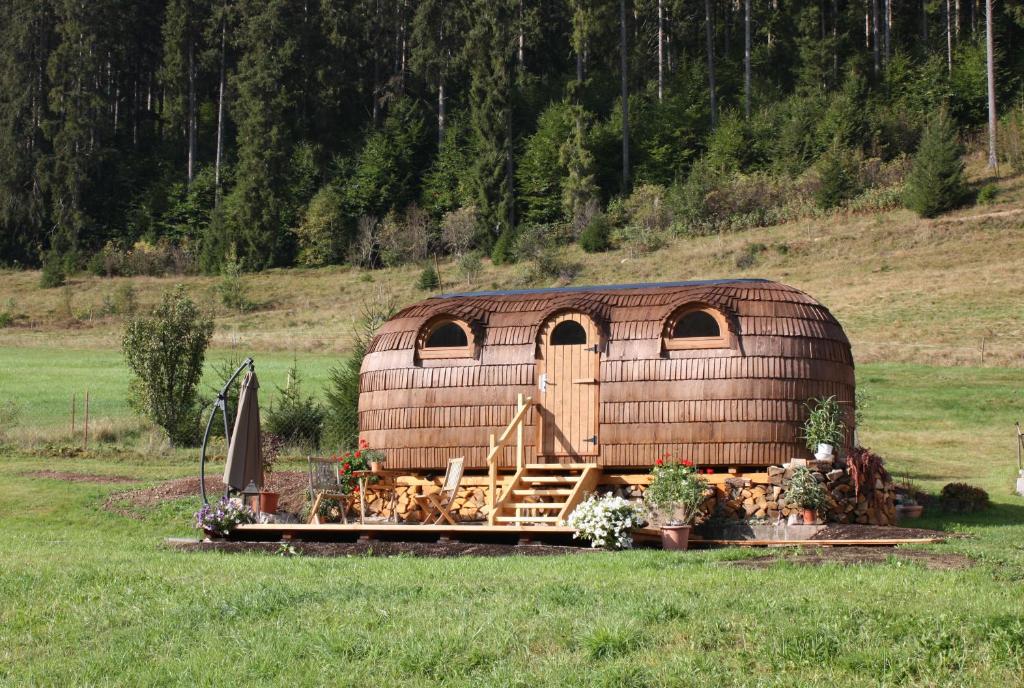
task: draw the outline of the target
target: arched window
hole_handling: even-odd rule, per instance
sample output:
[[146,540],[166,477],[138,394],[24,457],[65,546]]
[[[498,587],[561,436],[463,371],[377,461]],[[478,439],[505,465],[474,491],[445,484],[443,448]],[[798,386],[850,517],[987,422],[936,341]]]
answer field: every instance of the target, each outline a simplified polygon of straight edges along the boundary
[[722,313],[715,309],[703,305],[691,304],[678,309],[668,320],[665,327],[664,342],[666,350],[702,349],[709,348],[728,348],[731,343],[730,334],[727,323]]
[[557,325],[552,332],[550,336],[550,341],[551,345],[583,345],[587,344],[587,334],[585,328],[578,322],[571,320],[566,320]]
[[418,340],[417,351],[420,359],[473,357],[474,352],[474,336],[464,321],[442,317],[429,322],[422,331]]

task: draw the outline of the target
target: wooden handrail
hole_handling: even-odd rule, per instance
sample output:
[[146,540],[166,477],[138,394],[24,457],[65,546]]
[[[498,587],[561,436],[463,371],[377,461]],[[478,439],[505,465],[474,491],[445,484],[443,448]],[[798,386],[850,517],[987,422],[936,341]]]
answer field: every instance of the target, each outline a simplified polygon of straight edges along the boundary
[[520,393],[517,397],[517,411],[512,420],[497,439],[491,434],[489,440],[490,448],[486,458],[488,467],[489,487],[488,503],[489,507],[488,521],[493,525],[497,500],[497,455],[510,441],[515,430],[517,471],[522,469],[524,462],[524,437],[523,426],[528,411],[533,402],[532,397],[525,397]]

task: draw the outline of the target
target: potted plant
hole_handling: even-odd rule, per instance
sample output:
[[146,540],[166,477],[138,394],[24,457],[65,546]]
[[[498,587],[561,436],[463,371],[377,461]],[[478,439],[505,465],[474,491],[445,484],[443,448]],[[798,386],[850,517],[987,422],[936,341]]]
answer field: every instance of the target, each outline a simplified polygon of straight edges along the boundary
[[897,487],[897,492],[894,503],[897,516],[900,520],[905,519],[913,519],[920,518],[923,512],[924,507],[918,499],[919,495],[923,496],[922,492],[909,476],[905,476],[901,482]]
[[195,527],[202,530],[208,539],[222,539],[237,525],[255,522],[255,515],[251,508],[243,505],[237,500],[233,500],[226,497],[214,504],[205,504],[195,515]]
[[603,496],[591,495],[572,512],[567,520],[567,524],[575,529],[574,538],[589,540],[592,547],[600,547],[611,550],[624,549],[632,546],[632,538],[631,531],[642,524],[641,512],[637,505],[621,497],[609,493]]
[[671,460],[670,454],[656,460],[652,472],[653,479],[644,494],[645,503],[653,510],[668,518],[661,526],[662,549],[673,550],[688,550],[689,535],[694,521],[700,512],[706,497],[707,484],[705,479],[699,476],[693,461],[686,459],[679,461]]
[[374,473],[378,473],[384,470],[384,464],[386,457],[382,451],[370,449],[368,441],[364,439],[359,439],[359,448],[354,454],[354,458],[363,460],[367,463],[370,471]]
[[794,471],[786,490],[785,495],[787,504],[801,510],[803,523],[807,525],[815,524],[816,512],[827,505],[827,494],[822,484],[818,482],[813,473],[805,467],[798,467]]
[[[279,436],[265,431],[261,436],[261,450],[264,476],[269,476],[273,472],[275,463],[284,444],[283,439]],[[263,488],[258,495],[258,511],[262,513],[277,513],[279,505],[280,493]]]
[[813,399],[806,404],[809,412],[808,417],[804,424],[803,433],[807,448],[820,460],[825,460],[834,456],[835,447],[839,446],[844,439],[845,425],[839,404],[833,395],[827,398]]

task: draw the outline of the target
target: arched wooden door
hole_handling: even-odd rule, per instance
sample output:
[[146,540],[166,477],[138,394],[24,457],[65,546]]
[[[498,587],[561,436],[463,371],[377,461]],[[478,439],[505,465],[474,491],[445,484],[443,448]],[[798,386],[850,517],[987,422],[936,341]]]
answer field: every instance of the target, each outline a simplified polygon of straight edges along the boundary
[[550,458],[584,456],[596,456],[599,452],[599,396],[600,336],[595,323],[586,315],[575,312],[564,312],[551,317],[541,328],[537,364],[537,376],[540,400],[537,408],[540,418],[538,445],[538,454]]

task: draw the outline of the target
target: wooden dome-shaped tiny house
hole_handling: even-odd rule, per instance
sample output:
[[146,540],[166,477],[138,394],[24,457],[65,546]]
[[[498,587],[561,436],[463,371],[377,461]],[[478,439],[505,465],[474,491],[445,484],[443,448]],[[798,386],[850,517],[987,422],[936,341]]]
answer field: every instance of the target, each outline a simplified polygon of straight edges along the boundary
[[[486,469],[491,435],[499,435],[516,415],[518,394],[533,398],[522,428],[525,460],[531,464],[585,462],[613,472],[646,469],[665,451],[690,458],[703,466],[762,467],[809,455],[800,436],[808,399],[835,396],[846,410],[851,429],[855,373],[849,341],[835,318],[824,306],[798,289],[766,280],[739,279],[451,294],[427,299],[401,311],[378,331],[365,358],[361,372],[360,415],[361,437],[388,454],[388,467],[412,472],[442,470],[450,457],[465,456],[467,469]],[[515,448],[499,449],[498,466],[506,470],[516,467]]]

